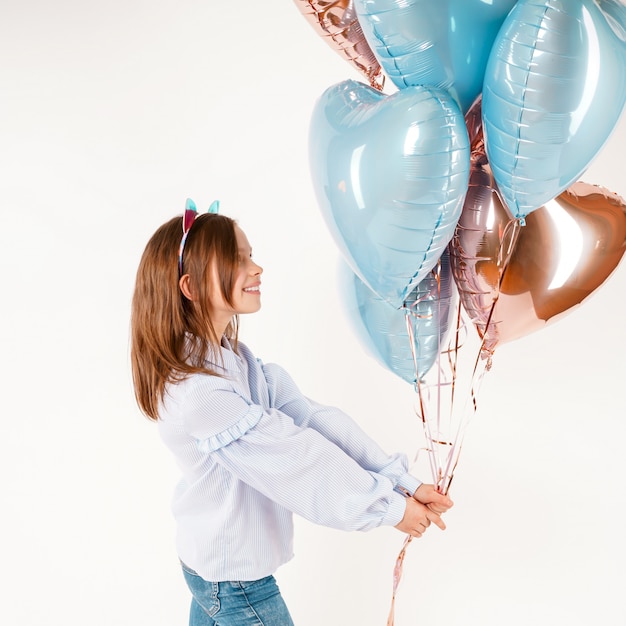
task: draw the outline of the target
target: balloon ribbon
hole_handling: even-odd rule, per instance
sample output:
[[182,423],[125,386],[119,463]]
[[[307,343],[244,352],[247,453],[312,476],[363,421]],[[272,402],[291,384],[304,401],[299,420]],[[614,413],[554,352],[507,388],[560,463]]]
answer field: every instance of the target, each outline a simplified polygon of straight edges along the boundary
[[[453,342],[444,350],[439,346],[439,354],[436,362],[437,370],[436,384],[430,385],[435,388],[436,421],[433,429],[428,409],[429,389],[418,370],[415,337],[407,308],[407,327],[416,374],[416,381],[415,385],[419,402],[419,415],[423,424],[428,447],[429,458],[433,482],[440,492],[447,496],[459,459],[465,432],[471,418],[477,411],[477,395],[485,373],[491,369],[493,352],[487,353],[484,349],[487,332],[499,295],[506,268],[515,248],[520,227],[524,225],[523,220],[515,219],[508,223],[504,230],[498,258],[499,274],[498,288],[495,294],[470,378],[469,393],[457,424],[456,431],[452,437],[442,437],[442,412],[443,390],[447,388],[449,392],[449,431],[453,430],[453,418],[457,385],[458,361],[459,352],[464,343],[460,338],[466,326],[463,320],[461,303],[457,304],[456,329]],[[393,573],[393,584],[391,604],[386,626],[394,626],[396,596],[403,572],[403,567],[407,549],[412,540],[412,536],[408,534],[395,561]],[[433,271],[437,277],[438,290],[440,291],[440,264]],[[448,379],[446,378],[442,361],[443,355],[447,356]],[[446,451],[443,464],[438,452],[442,448]],[[406,497],[413,496],[407,492]],[[469,410],[466,402],[470,403]]]

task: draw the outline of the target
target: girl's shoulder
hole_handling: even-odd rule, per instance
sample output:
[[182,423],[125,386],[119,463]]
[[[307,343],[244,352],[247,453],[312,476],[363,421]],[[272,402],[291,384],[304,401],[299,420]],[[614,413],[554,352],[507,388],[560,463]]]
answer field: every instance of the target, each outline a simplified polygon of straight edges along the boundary
[[267,369],[282,368],[274,363],[266,363],[259,357],[255,355],[248,345],[238,340],[237,351],[241,359],[246,363],[249,368],[259,369],[263,371]]
[[239,340],[237,342],[237,352],[241,358],[245,358],[245,360],[257,360],[256,357],[250,347],[245,343]]

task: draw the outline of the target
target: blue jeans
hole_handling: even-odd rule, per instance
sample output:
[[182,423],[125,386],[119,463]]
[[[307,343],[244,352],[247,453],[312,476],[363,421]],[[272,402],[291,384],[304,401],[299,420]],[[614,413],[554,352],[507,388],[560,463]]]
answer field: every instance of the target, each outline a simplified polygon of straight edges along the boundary
[[183,564],[183,573],[187,584],[193,596],[190,611],[189,626],[293,626],[293,622],[273,576],[269,576],[256,581],[240,581],[212,582],[206,581],[195,572]]

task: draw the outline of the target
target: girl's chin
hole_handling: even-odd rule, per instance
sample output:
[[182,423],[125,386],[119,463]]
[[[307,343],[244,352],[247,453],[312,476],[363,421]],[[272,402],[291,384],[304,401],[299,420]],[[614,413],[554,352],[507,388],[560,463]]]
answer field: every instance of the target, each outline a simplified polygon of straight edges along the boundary
[[237,312],[239,314],[249,314],[254,313],[260,310],[261,308],[261,304],[259,301],[257,304],[253,305],[248,304],[248,306],[241,306]]

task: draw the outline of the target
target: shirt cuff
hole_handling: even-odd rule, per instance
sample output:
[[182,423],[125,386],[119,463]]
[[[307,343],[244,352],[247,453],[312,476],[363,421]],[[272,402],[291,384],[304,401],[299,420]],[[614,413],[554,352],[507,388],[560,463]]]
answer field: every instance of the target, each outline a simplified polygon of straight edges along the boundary
[[421,485],[422,481],[407,473],[400,477],[395,488],[401,493],[407,491],[411,497],[415,492]]
[[382,521],[382,525],[395,526],[401,522],[405,514],[406,508],[406,498],[398,493],[392,493],[391,500],[387,511]]

